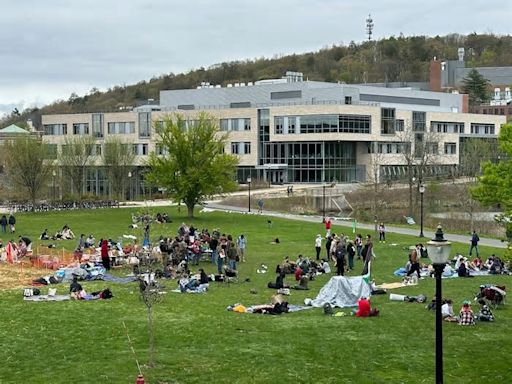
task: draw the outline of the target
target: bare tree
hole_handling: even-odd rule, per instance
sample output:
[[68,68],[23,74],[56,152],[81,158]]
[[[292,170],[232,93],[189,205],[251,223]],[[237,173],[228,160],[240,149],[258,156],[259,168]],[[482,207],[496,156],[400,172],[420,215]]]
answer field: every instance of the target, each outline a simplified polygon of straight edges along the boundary
[[149,354],[148,367],[154,367],[155,363],[155,354],[156,350],[154,332],[154,328],[153,307],[157,304],[161,302],[162,296],[159,289],[157,285],[151,281],[151,276],[148,277],[149,283],[143,279],[139,279],[139,285],[140,297],[146,307],[147,311],[148,328],[149,344]]
[[72,188],[77,192],[79,200],[83,192],[84,178],[87,167],[90,165],[95,145],[95,139],[89,135],[82,135],[71,138],[66,137],[59,156],[59,163],[62,170],[63,176],[69,178],[72,184]]
[[377,222],[380,215],[380,210],[384,203],[380,198],[382,196],[382,192],[384,185],[383,175],[381,173],[381,168],[384,163],[384,157],[382,151],[382,146],[377,142],[373,142],[369,144],[371,149],[370,161],[367,168],[367,175],[368,185],[371,189],[372,199],[371,211],[374,219],[375,231],[377,231]]
[[414,206],[414,190],[419,188],[419,185],[424,182],[428,173],[428,169],[436,164],[440,164],[440,160],[443,155],[439,147],[440,137],[439,133],[430,131],[425,126],[420,130],[417,126],[415,130],[411,124],[406,124],[404,131],[398,132],[396,134],[402,144],[401,151],[401,155],[406,168],[406,178],[409,191],[408,212],[409,216],[413,216]]
[[34,207],[38,196],[47,184],[50,175],[53,169],[51,164],[48,164],[48,147],[38,139],[33,137],[23,137],[10,141],[6,141],[4,146],[6,171],[9,179],[13,185],[18,187],[26,192]]
[[133,165],[135,157],[135,155],[132,144],[126,143],[116,138],[111,138],[106,140],[103,148],[102,161],[106,169],[111,187],[110,189],[113,194],[119,197],[124,197],[124,193],[126,188],[126,180],[128,173]]

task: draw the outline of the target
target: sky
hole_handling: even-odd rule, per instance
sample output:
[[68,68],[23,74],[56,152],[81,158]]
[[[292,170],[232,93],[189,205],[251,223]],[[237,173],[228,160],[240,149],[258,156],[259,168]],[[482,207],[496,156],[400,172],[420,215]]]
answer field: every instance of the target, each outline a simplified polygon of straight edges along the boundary
[[512,13],[512,1],[505,1],[495,6],[489,6],[489,2],[480,0],[431,1],[391,0],[128,0],[84,0],[80,1],[58,0],[0,0],[0,115],[19,109],[43,105],[59,99],[68,99],[72,91],[81,96],[87,94],[93,87],[103,90],[116,85],[131,84],[167,73],[179,73],[228,61],[249,59],[315,51],[328,46],[366,40],[365,20],[370,13],[374,21],[374,40],[402,34],[406,36],[481,33],[511,34],[510,17]]

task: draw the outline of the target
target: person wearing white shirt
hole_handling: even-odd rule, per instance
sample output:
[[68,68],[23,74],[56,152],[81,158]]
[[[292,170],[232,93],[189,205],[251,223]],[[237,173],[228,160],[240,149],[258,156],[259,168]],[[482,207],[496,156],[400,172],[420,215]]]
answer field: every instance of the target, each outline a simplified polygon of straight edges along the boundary
[[452,300],[448,299],[448,301],[447,299],[443,305],[442,304],[441,311],[442,317],[444,321],[452,322],[456,322],[459,320],[455,317],[453,309],[453,304]]
[[322,273],[331,273],[331,269],[329,264],[328,263],[325,259],[322,259],[322,263],[321,261],[318,271]]
[[317,234],[315,241],[316,259],[316,260],[320,260],[320,255],[322,244],[322,236],[319,234]]

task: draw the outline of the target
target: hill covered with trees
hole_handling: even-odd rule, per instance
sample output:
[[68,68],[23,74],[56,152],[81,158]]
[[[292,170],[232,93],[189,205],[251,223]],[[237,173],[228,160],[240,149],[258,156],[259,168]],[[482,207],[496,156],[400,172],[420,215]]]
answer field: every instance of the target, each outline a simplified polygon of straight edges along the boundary
[[443,60],[456,60],[458,47],[464,47],[466,52],[466,61],[468,66],[512,66],[512,35],[500,36],[489,34],[473,34],[467,35],[454,34],[434,37],[420,36],[392,36],[386,39],[326,47],[314,52],[250,60],[226,62],[180,74],[168,73],[133,85],[121,86],[114,86],[105,92],[100,92],[94,87],[87,95],[81,96],[73,94],[66,100],[59,100],[45,107],[27,110],[21,112],[17,110],[0,120],[0,126],[6,126],[13,123],[23,126],[29,117],[37,125],[41,114],[93,112],[118,110],[136,105],[140,101],[151,99],[159,100],[159,90],[170,89],[187,89],[194,88],[202,82],[225,85],[229,83],[254,81],[271,78],[280,78],[287,71],[302,72],[308,80],[352,83],[395,82],[427,82],[429,77],[429,62],[434,57]]

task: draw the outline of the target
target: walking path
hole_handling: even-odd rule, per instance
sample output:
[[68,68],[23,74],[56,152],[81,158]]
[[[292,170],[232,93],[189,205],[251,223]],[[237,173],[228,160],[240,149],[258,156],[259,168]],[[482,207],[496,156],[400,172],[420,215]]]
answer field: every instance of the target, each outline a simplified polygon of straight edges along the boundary
[[[264,210],[262,215],[300,221],[318,223],[322,223],[322,216],[315,215],[309,216],[286,213]],[[218,201],[209,201],[205,206],[209,209],[230,212],[247,212],[247,208],[238,207],[219,204]],[[386,225],[386,232],[402,234],[420,237],[418,228],[408,228]],[[171,200],[157,200],[156,201],[134,202],[129,202],[128,207],[139,206],[163,206],[176,205]],[[496,239],[480,237],[479,245],[500,248],[507,248],[507,242]],[[447,240],[454,242],[469,244],[471,236],[447,233],[445,231],[444,236]],[[287,185],[257,190],[255,194],[283,192],[286,193]],[[352,228],[353,224],[353,220],[349,218],[343,220],[334,218],[332,225]],[[361,230],[374,231],[376,226],[372,223],[363,223],[357,222],[357,231]],[[429,230],[424,230],[424,238],[421,238],[423,242],[426,242],[434,237],[434,232]],[[295,185],[294,190],[313,188],[318,188],[318,186],[312,185]],[[233,196],[247,195],[247,191],[239,191],[229,194]],[[257,214],[258,207],[254,207],[254,211],[250,214]]]

